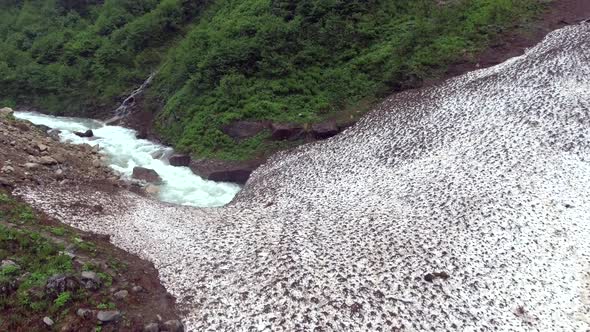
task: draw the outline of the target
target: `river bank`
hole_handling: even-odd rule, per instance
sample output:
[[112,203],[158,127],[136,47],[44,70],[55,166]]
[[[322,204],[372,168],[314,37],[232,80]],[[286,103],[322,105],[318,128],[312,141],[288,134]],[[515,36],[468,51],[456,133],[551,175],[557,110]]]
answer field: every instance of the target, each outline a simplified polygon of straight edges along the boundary
[[[115,195],[120,191],[140,191],[119,179],[102,161],[97,150],[87,145],[68,145],[60,143],[57,137],[47,135],[44,130],[24,121],[18,121],[2,110],[0,116],[0,215],[0,330],[9,331],[51,330],[68,331],[143,331],[148,326],[152,332],[172,326],[182,326],[175,308],[175,300],[161,285],[158,272],[152,264],[113,246],[108,237],[84,232],[61,223],[59,217],[52,217],[32,208],[11,193],[27,187],[45,188],[55,184],[60,185],[63,191],[77,192],[80,187],[87,188],[90,194],[98,191]],[[105,207],[96,201],[72,202],[69,210],[90,209],[84,217],[103,213]]]

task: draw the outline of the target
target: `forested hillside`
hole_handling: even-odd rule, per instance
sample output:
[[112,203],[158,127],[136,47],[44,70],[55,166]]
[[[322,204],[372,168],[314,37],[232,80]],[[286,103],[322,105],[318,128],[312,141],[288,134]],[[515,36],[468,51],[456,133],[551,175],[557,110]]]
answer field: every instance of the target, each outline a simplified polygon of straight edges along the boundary
[[151,73],[157,71],[154,83],[149,90],[146,107],[158,112],[157,127],[162,137],[177,147],[198,156],[231,159],[248,158],[265,150],[267,132],[239,142],[222,133],[222,126],[237,120],[250,119],[308,124],[345,112],[362,110],[374,100],[388,92],[417,85],[421,80],[441,74],[450,62],[469,57],[504,30],[516,27],[532,19],[541,8],[541,0],[349,0],[201,0],[91,0],[83,1],[49,0],[1,0],[0,5],[0,103],[7,105],[31,104],[53,113],[84,115],[87,111],[112,110],[123,96],[139,84]]

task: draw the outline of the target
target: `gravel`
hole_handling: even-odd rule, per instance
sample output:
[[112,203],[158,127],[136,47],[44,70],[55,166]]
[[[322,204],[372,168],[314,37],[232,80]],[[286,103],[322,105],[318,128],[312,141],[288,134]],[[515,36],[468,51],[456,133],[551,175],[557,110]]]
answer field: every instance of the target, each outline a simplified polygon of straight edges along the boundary
[[[473,72],[434,87],[393,95],[352,128],[326,141],[276,155],[257,171],[233,203],[221,209],[202,209],[165,204],[125,192],[111,194],[57,186],[21,190],[21,195],[44,211],[82,229],[110,235],[115,244],[155,263],[163,283],[186,313],[184,322],[188,331],[207,330],[365,330],[452,331],[498,330],[581,331],[590,328],[590,158],[590,24],[559,29],[524,55],[489,69]],[[82,209],[70,209],[77,202],[104,205],[103,214],[88,214]]]

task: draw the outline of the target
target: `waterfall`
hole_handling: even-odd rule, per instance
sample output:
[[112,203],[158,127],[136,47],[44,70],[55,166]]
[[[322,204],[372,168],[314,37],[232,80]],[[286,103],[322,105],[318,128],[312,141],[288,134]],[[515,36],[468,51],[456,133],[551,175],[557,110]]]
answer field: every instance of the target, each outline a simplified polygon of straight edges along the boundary
[[145,90],[152,82],[157,72],[153,72],[144,82],[127,97],[124,100],[118,108],[114,112],[114,116],[105,122],[107,124],[112,124],[124,118],[130,114],[132,108],[136,103],[136,97],[142,94]]

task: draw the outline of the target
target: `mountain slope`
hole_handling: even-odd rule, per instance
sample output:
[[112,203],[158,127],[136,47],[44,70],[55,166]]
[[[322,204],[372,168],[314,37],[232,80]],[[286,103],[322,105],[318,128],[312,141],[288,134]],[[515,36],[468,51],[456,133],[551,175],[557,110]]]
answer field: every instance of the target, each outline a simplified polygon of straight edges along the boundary
[[160,112],[156,125],[162,137],[177,148],[198,156],[225,159],[246,159],[283,145],[268,140],[268,131],[244,140],[234,140],[222,131],[223,126],[238,120],[265,120],[279,122],[295,122],[306,125],[328,118],[356,119],[377,98],[390,91],[417,86],[422,79],[434,77],[442,72],[451,61],[468,58],[500,32],[526,24],[542,7],[540,0],[469,0],[453,1],[357,0],[353,1],[331,0],[241,0],[189,1],[185,0],[99,1],[16,0],[0,4],[0,103],[9,105],[33,105],[52,113],[101,116],[115,108],[121,97],[140,84],[152,72],[158,72],[144,107],[154,112]]

